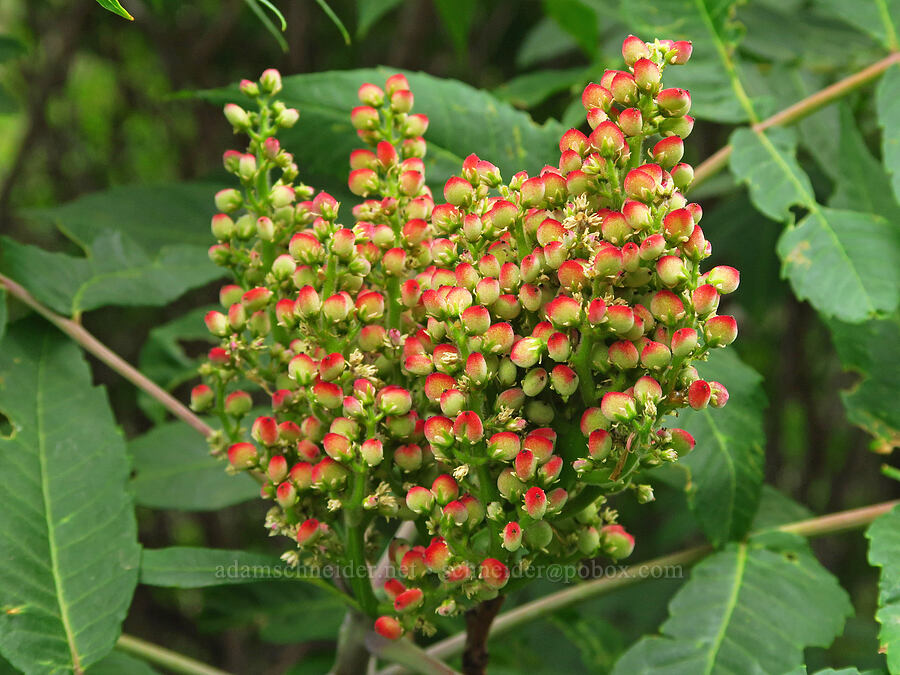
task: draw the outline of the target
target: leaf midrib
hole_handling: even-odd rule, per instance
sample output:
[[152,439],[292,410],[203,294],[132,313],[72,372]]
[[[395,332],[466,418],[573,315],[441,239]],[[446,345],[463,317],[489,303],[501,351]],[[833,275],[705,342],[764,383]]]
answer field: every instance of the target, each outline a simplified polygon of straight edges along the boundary
[[724,641],[726,632],[736,608],[747,560],[747,543],[738,544],[734,581],[719,630],[712,644],[707,660],[704,675],[711,675],[715,666],[716,658]]
[[38,363],[36,412],[36,430],[38,442],[38,452],[41,474],[42,497],[44,504],[44,513],[48,534],[47,538],[51,562],[51,571],[60,612],[60,617],[66,637],[75,673],[82,673],[82,669],[69,616],[70,609],[65,599],[65,595],[61,580],[55,530],[52,513],[52,502],[50,494],[49,477],[47,462],[47,441],[44,424],[44,395],[45,389],[43,385],[47,356],[48,340],[45,336]]

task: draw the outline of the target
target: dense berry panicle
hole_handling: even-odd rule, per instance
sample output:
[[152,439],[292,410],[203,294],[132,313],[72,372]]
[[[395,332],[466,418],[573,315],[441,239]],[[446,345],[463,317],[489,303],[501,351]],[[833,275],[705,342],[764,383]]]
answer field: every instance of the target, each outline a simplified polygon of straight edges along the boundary
[[[692,49],[688,42],[645,42],[631,35],[622,46],[627,70],[609,70],[583,93],[587,125],[562,135],[559,161],[532,176],[520,171],[505,183],[497,167],[473,153],[445,184],[436,205],[423,165],[428,117],[411,111],[415,100],[404,75],[361,85],[350,119],[365,146],[350,155],[348,187],[362,200],[349,211],[329,195],[298,182],[295,160],[274,138],[276,130],[296,123],[296,114],[271,97],[283,85],[275,70],[241,89],[257,101],[258,111],[226,106],[227,120],[252,139],[246,152],[227,152],[223,162],[242,187],[217,194],[212,258],[235,276],[219,295],[223,309],[205,316],[210,333],[222,340],[202,370],[207,382],[192,391],[196,410],[216,409],[224,430],[212,443],[227,454],[233,470],[256,470],[263,481],[262,494],[274,502],[266,527],[298,542],[284,557],[293,563],[370,562],[382,545],[378,518],[417,520],[424,543],[393,541],[388,549],[395,577],[379,590],[393,608],[375,622],[377,632],[393,640],[409,630],[429,630],[428,616],[453,614],[502,591],[532,566],[604,555],[617,559],[630,555],[635,543],[606,505],[610,495],[631,489],[640,503],[653,499],[650,486],[634,484],[639,471],[676,460],[695,446],[690,434],[667,423],[682,408],[722,407],[729,397],[722,383],[702,381],[691,364],[736,339],[735,318],[717,314],[720,297],[738,289],[739,273],[727,265],[700,271],[712,249],[699,225],[703,210],[684,196],[694,173],[681,159],[691,126],[689,92],[661,84],[666,67],[687,63]],[[267,392],[272,407],[247,424],[252,386]],[[379,602],[364,583],[350,586],[374,617]]]

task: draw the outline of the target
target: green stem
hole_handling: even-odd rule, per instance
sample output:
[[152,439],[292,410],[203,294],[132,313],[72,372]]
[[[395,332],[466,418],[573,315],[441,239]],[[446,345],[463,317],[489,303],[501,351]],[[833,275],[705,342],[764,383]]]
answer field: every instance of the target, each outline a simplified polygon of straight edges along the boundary
[[371,656],[365,644],[365,640],[372,623],[371,618],[356,611],[351,610],[346,614],[339,631],[336,658],[329,675],[355,675],[366,672]]
[[[714,551],[711,546],[705,545],[687,549],[624,568],[615,574],[577,585],[520,606],[499,615],[492,625],[491,637],[499,636],[537,618],[581,601],[638,583],[647,578],[659,578],[649,572],[660,569],[672,569],[676,566],[693,564]],[[774,529],[807,537],[821,536],[843,532],[865,526],[897,505],[900,501],[891,501],[786,524]],[[444,658],[461,653],[465,643],[465,633],[460,633],[439,642],[428,649],[427,653],[433,657]],[[378,675],[400,675],[395,667],[379,671]]]
[[230,675],[226,672],[160,646],[123,633],[119,638],[116,645],[119,650],[134,655],[147,662],[163,667],[172,672],[187,675]]
[[365,490],[366,474],[362,472],[355,472],[354,477],[353,489],[349,504],[345,505],[344,514],[346,556],[350,574],[348,581],[355,597],[364,612],[370,615],[374,615],[377,608],[377,602],[372,589],[365,552],[365,529],[364,514],[361,506]]
[[594,384],[593,373],[591,367],[591,352],[593,345],[593,337],[587,332],[583,330],[581,342],[573,358],[573,364],[579,379],[579,387],[584,404],[589,407],[596,405],[596,388]]
[[[475,467],[479,485],[479,496],[482,502],[482,506],[486,511],[488,506],[496,497],[496,489],[494,481],[492,481],[485,464],[479,463]],[[490,518],[486,518],[489,530],[489,549],[492,556],[497,557],[501,556],[500,537],[497,522]]]
[[[894,64],[900,63],[900,52],[895,52],[862,70],[827,87],[809,96],[751,127],[755,131],[760,132],[775,126],[786,126],[804,118],[875,79]],[[704,182],[727,166],[732,150],[732,145],[726,145],[696,167],[691,187],[693,188]]]

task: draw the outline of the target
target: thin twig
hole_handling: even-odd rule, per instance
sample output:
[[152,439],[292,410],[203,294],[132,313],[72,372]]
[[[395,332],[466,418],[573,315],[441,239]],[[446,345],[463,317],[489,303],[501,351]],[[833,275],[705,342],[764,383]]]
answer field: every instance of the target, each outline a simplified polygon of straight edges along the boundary
[[[535,619],[572,604],[634,584],[648,578],[656,578],[652,571],[680,565],[689,565],[703,558],[715,549],[705,544],[624,568],[612,575],[577,585],[538,599],[501,614],[494,621],[490,636],[494,638]],[[897,505],[900,501],[890,501],[868,506],[783,525],[775,529],[808,537],[821,536],[843,532],[865,526]],[[465,633],[459,633],[436,643],[426,650],[428,655],[438,658],[445,658],[459,654],[465,646]],[[404,672],[402,668],[393,666],[379,671],[378,675],[399,675]]]
[[86,350],[160,403],[176,417],[180,419],[204,436],[208,436],[215,431],[182,403],[123,359],[101,342],[82,326],[78,323],[54,312],[39,302],[22,286],[0,273],[0,285],[6,288],[10,294],[44,317]]
[[[789,125],[812,114],[827,105],[856,89],[874,80],[892,65],[900,62],[900,52],[895,52],[860,71],[829,86],[809,96],[768,118],[750,127],[754,131],[760,132],[772,127]],[[696,167],[691,185],[692,189],[725,168],[732,151],[732,145],[726,145]]]
[[161,666],[170,671],[184,675],[229,675],[229,673],[163,647],[123,633],[117,641],[117,648],[122,651],[134,655],[147,662]]
[[[370,652],[377,657],[393,661],[402,665],[417,673],[422,673],[426,675],[460,675],[460,673],[441,661],[434,655],[420,648],[409,639],[389,640],[373,632],[367,635],[365,643]],[[406,672],[402,667],[396,672]]]

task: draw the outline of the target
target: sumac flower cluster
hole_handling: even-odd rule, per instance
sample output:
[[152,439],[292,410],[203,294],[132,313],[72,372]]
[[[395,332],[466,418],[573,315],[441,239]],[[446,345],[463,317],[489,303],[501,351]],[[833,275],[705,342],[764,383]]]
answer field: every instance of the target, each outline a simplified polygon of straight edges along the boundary
[[297,182],[298,168],[275,134],[297,122],[298,114],[276,100],[282,80],[274,70],[240,87],[259,110],[226,105],[226,118],[251,140],[246,152],[226,151],[223,162],[242,187],[217,193],[211,258],[231,272],[236,282],[221,289],[222,310],[207,314],[207,327],[222,342],[211,351],[192,401],[196,410],[214,409],[223,422],[213,450],[226,453],[234,471],[253,470],[262,482],[262,496],[274,502],[265,525],[297,542],[285,559],[306,564],[367,564],[385,546],[386,519],[414,520],[418,541],[392,540],[387,550],[395,575],[373,593],[368,579],[349,579],[351,588],[381,634],[394,638],[411,629],[430,630],[429,616],[452,614],[515,586],[527,568],[604,555],[617,559],[628,556],[635,544],[607,503],[609,496],[630,489],[641,503],[653,499],[651,488],[638,482],[641,471],[679,458],[695,445],[689,433],[669,424],[679,409],[724,406],[729,396],[723,383],[702,381],[692,363],[735,340],[735,318],[717,313],[721,296],[737,289],[740,275],[731,267],[700,268],[712,250],[700,225],[703,210],[684,196],[694,172],[681,158],[693,124],[688,91],[662,86],[664,68],[688,62],[690,42],[643,41],[631,35],[623,44],[625,70],[610,70],[584,90],[585,130],[571,129],[559,141],[559,162],[532,175],[522,171],[505,180],[496,166],[472,153],[436,197],[425,182],[427,116],[413,113],[414,96],[404,75],[393,75],[383,85],[363,84],[350,119],[365,147],[351,153],[348,186],[361,199],[350,212],[329,195]]

